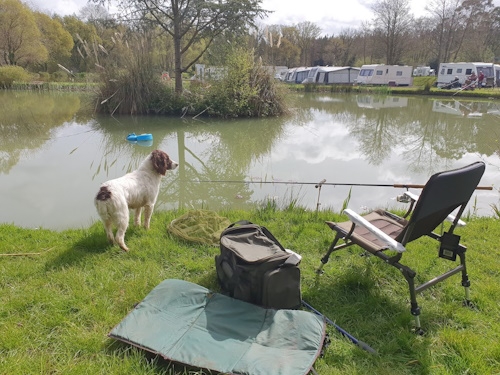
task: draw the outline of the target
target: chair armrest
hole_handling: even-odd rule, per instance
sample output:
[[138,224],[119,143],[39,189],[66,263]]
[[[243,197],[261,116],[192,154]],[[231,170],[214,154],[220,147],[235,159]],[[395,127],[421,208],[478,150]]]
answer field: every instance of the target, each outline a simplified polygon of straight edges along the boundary
[[368,230],[379,239],[383,242],[388,245],[388,247],[400,253],[406,250],[404,246],[383,232],[354,211],[350,209],[345,209],[343,212],[347,215],[352,222],[365,228]]

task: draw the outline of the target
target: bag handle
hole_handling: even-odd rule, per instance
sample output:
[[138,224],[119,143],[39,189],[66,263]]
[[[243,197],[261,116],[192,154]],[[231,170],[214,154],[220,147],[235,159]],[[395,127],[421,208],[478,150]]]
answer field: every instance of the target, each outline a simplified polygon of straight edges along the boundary
[[253,223],[247,220],[240,220],[238,221],[233,223],[229,225],[226,229],[231,228],[237,225],[242,225],[253,224]]

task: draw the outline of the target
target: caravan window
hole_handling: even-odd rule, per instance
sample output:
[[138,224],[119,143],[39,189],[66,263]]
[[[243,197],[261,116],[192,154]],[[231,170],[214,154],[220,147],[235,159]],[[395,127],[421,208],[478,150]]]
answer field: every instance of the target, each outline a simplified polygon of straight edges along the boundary
[[447,70],[446,74],[449,75],[451,75],[453,71],[453,70],[454,69],[451,68],[447,69]]
[[464,74],[469,75],[472,73],[472,69],[471,68],[467,68],[469,69],[466,69],[466,73]]
[[462,68],[457,68],[457,74],[461,74],[463,70]]
[[482,71],[485,76],[486,77],[490,77],[494,76],[493,72],[493,68],[490,66],[486,67],[477,67],[477,72]]
[[361,76],[372,76],[373,74],[373,69],[362,69],[359,74]]
[[376,75],[383,75],[383,71],[381,70],[377,70],[376,73]]
[[396,74],[396,76],[402,76],[402,71],[397,71]]

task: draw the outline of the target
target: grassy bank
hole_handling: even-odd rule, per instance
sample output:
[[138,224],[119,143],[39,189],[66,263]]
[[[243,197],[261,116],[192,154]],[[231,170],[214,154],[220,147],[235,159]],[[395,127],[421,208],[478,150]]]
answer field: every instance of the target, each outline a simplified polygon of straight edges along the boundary
[[[184,212],[155,212],[150,232],[137,228],[129,228],[126,239],[131,251],[126,254],[118,248],[108,246],[102,226],[99,222],[87,228],[61,231],[24,229],[9,225],[0,226],[0,374],[183,374],[189,371],[107,338],[107,333],[162,280],[173,278],[187,280],[218,291],[213,258],[218,248],[184,243],[166,232],[167,224]],[[379,355],[372,355],[356,347],[330,326],[331,344],[315,365],[319,374],[495,374],[500,372],[500,323],[498,319],[500,288],[499,248],[500,223],[494,218],[475,218],[458,231],[468,249],[472,299],[477,305],[476,309],[462,307],[463,289],[460,285],[460,277],[455,276],[420,295],[422,325],[428,331],[424,337],[411,333],[413,319],[409,312],[407,287],[401,275],[377,259],[359,256],[360,250],[353,248],[337,253],[325,267],[325,273],[318,280],[314,271],[332,239],[332,233],[323,221],[340,219],[337,214],[326,212],[315,213],[299,209],[281,210],[269,206],[249,212],[232,211],[219,213],[233,221],[245,219],[267,226],[284,245],[302,254],[302,282],[303,298],[354,336],[376,349]],[[403,260],[420,271],[419,282],[432,277],[451,263],[437,258],[437,248],[423,238],[411,245]]]

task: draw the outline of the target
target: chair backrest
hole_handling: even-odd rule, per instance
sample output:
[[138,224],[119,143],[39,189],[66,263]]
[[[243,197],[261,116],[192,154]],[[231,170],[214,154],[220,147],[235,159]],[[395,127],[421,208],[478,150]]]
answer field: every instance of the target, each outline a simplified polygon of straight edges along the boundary
[[485,164],[482,162],[476,162],[458,169],[436,173],[432,175],[424,187],[407,225],[402,232],[395,238],[404,245],[409,242],[431,232],[446,219],[446,217],[458,207],[462,207],[458,214],[462,212],[479,183],[482,176],[485,170]]

